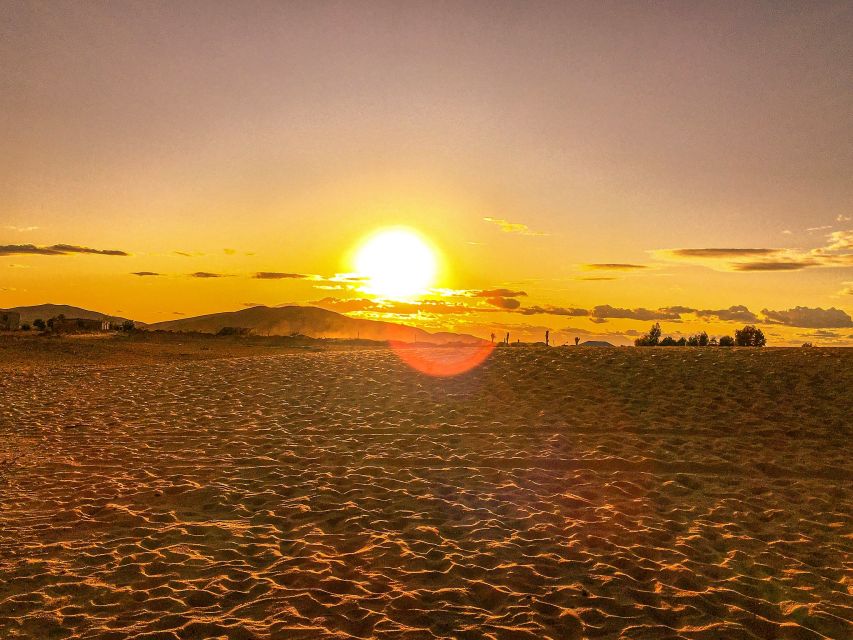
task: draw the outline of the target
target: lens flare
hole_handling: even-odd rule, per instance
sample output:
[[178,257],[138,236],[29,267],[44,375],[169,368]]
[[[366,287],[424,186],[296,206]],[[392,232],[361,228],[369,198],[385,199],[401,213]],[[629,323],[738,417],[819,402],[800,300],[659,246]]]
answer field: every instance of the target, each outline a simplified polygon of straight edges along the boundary
[[494,349],[494,343],[486,342],[470,345],[439,346],[429,347],[414,345],[407,343],[393,341],[389,344],[400,359],[414,369],[424,374],[436,377],[449,377],[461,374],[471,370],[482,364],[487,359]]

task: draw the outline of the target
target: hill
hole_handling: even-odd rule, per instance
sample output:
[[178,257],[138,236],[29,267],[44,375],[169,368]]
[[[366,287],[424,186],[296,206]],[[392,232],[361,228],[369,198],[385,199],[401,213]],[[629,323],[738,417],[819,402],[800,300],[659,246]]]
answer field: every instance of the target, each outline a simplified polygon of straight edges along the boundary
[[22,323],[31,323],[36,319],[40,318],[45,321],[52,318],[62,315],[68,318],[99,319],[106,319],[116,323],[120,323],[126,320],[126,318],[115,316],[68,305],[48,304],[43,304],[39,305],[14,307],[6,310],[20,313]]
[[295,305],[282,307],[255,306],[237,311],[217,313],[156,323],[146,326],[151,330],[215,333],[226,327],[248,328],[256,335],[286,335],[299,334],[315,338],[339,338],[348,339],[359,338],[368,340],[414,342],[441,344],[456,342],[477,343],[484,340],[471,335],[442,332],[433,334],[418,328],[394,323],[354,318],[316,307]]

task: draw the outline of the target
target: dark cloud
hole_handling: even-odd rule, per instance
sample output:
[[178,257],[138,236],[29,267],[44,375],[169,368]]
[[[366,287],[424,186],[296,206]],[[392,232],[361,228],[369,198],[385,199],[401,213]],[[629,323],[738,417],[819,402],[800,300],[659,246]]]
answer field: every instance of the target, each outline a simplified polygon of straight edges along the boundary
[[770,261],[762,261],[739,263],[734,263],[730,266],[736,271],[751,272],[776,271],[788,271],[804,269],[810,267],[819,265],[821,263],[812,259],[804,259],[802,260]]
[[684,306],[676,305],[674,306],[670,306],[662,308],[663,311],[667,311],[679,314],[684,314],[693,313],[697,311],[692,308]]
[[38,246],[31,244],[23,244],[21,245],[0,245],[0,255],[16,255],[20,254],[39,255],[57,255],[80,254],[90,254],[116,256],[127,256],[131,254],[124,251],[118,250],[103,250],[80,246],[65,244],[56,244],[48,246]]
[[159,276],[163,275],[157,272],[147,271],[139,271],[137,272],[132,272],[131,275],[140,276],[140,277],[153,276]]
[[583,265],[584,269],[595,270],[636,270],[649,268],[645,265],[626,263],[592,263]]
[[795,327],[820,329],[853,327],[853,320],[845,311],[835,308],[826,309],[802,307],[798,306],[792,309],[781,311],[775,311],[763,308],[762,313],[767,322]]
[[715,318],[722,321],[732,321],[750,323],[758,322],[759,318],[745,306],[741,305],[735,305],[727,309],[711,310],[696,310],[695,312],[698,317],[705,318]]
[[227,277],[227,275],[225,274],[216,273],[200,271],[199,272],[195,272],[189,275],[194,278],[218,278]]
[[309,277],[307,275],[295,273],[277,272],[257,272],[251,277],[255,279],[267,279],[271,280],[284,279],[305,279]]
[[539,306],[537,305],[520,309],[518,312],[524,315],[533,315],[544,314],[562,316],[589,316],[589,310],[578,308],[570,308],[550,306]]
[[500,288],[496,289],[475,291],[471,294],[475,297],[491,298],[496,297],[511,298],[528,296],[525,291],[514,291],[509,289]]
[[597,319],[605,319],[618,318],[640,320],[680,320],[680,314],[674,311],[667,309],[650,310],[643,308],[632,309],[622,308],[616,308],[609,305],[598,305],[592,311],[592,316]]
[[512,310],[519,308],[521,304],[519,300],[509,297],[495,297],[487,299],[487,303],[501,309]]

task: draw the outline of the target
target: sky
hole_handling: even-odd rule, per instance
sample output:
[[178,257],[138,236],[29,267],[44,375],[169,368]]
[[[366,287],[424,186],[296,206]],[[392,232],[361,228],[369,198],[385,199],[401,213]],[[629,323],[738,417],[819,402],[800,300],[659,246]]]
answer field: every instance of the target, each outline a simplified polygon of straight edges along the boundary
[[[151,323],[259,304],[315,304],[351,314],[485,336],[510,331],[513,339],[542,339],[547,328],[557,344],[579,337],[627,344],[658,320],[666,334],[729,334],[746,323],[758,324],[775,344],[853,344],[853,7],[849,2],[760,3],[486,2],[7,2],[0,11],[0,307],[62,302]],[[353,279],[352,251],[379,228],[414,228],[439,253],[441,268],[432,289],[417,300],[380,300]]]

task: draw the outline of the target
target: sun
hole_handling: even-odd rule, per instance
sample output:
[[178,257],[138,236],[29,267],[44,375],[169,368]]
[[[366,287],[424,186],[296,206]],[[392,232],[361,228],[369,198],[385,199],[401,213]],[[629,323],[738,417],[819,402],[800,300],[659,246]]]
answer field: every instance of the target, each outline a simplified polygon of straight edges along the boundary
[[364,291],[383,298],[408,299],[425,293],[434,283],[437,271],[437,260],[435,252],[419,233],[409,228],[394,228],[379,231],[368,237],[355,253],[354,265],[358,276],[366,278]]

